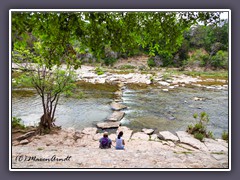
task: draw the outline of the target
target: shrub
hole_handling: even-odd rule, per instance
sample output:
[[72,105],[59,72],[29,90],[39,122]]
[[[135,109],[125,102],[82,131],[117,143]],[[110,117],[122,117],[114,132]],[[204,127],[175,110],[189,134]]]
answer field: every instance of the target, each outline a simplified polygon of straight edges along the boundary
[[189,134],[193,134],[195,138],[200,140],[200,141],[204,140],[202,139],[206,137],[209,138],[214,138],[213,133],[211,131],[207,132],[207,123],[209,122],[209,118],[207,113],[206,112],[202,112],[201,111],[200,116],[196,113],[193,114],[193,116],[196,120],[199,117],[199,121],[194,125],[188,125],[187,130],[186,130]]
[[25,127],[22,123],[22,119],[21,118],[13,117],[12,118],[12,128],[17,128],[24,129]]
[[228,52],[220,50],[220,51],[217,52],[216,55],[212,56],[211,61],[211,66],[215,67],[216,68],[222,68],[227,69],[228,67]]
[[108,58],[103,59],[105,65],[110,66],[108,65],[113,66],[113,64],[118,60],[116,58],[110,57],[106,57]]
[[104,74],[104,72],[102,68],[98,67],[95,69],[95,73],[98,75],[100,75]]
[[228,132],[224,131],[222,134],[222,139],[228,141],[229,140],[229,136]]
[[191,66],[203,66],[207,65],[207,64],[209,60],[209,55],[205,50],[201,49],[197,49],[196,51],[192,53],[192,54],[186,63],[186,65]]
[[194,136],[195,138],[201,141],[204,139],[204,134],[200,133],[195,133]]
[[153,58],[149,58],[147,62],[148,65],[151,69],[151,67],[155,67],[156,65],[156,64]]

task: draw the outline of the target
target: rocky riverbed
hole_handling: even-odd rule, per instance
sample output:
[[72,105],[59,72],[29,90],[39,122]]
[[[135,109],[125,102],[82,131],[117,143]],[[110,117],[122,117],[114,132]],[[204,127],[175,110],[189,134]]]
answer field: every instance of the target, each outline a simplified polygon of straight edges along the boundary
[[[97,124],[97,127],[104,129],[109,128],[117,128],[116,133],[112,133],[109,137],[113,140],[113,145],[115,145],[115,139],[118,131],[123,131],[126,142],[126,150],[115,150],[113,146],[111,149],[98,149],[99,142],[97,141],[103,136],[96,127],[89,127],[79,131],[71,128],[59,130],[54,134],[49,134],[42,136],[31,136],[31,133],[19,138],[19,137],[12,139],[12,168],[106,168],[202,168],[229,169],[228,142],[218,139],[205,139],[203,143],[183,131],[178,131],[174,133],[167,131],[156,132],[152,129],[143,129],[142,132],[136,132],[120,124],[120,120],[124,117],[124,112],[120,111],[128,107],[121,104],[123,91],[126,84],[142,84],[149,85],[153,83],[163,91],[170,91],[175,88],[188,85],[201,87],[209,89],[227,90],[228,86],[226,80],[216,80],[208,79],[202,80],[201,78],[184,75],[173,76],[169,79],[163,76],[163,72],[155,73],[153,78],[151,74],[131,73],[121,74],[106,72],[102,75],[97,75],[94,71],[94,67],[88,66],[82,66],[82,68],[77,70],[78,80],[93,83],[106,83],[118,85],[119,89],[115,93],[116,97],[110,106],[113,112],[105,121]],[[201,82],[210,82],[212,81],[219,81],[218,85],[201,85]],[[194,101],[203,101],[199,97],[195,97]],[[17,68],[15,64],[12,68]]]
[[[71,128],[60,130],[53,134],[49,134],[41,136],[37,135],[23,140],[13,140],[12,153],[12,169],[23,168],[96,168],[198,168],[207,168],[228,169],[229,165],[228,156],[228,144],[226,141],[219,139],[205,139],[203,143],[194,138],[190,135],[183,131],[179,131],[173,134],[173,133],[166,131],[160,132],[156,134],[152,134],[153,130],[144,129],[143,132],[137,132],[135,133],[130,129],[121,125],[115,133],[110,134],[109,136],[113,141],[113,147],[110,149],[100,149],[98,140],[102,137],[102,133],[98,133],[97,128],[93,127],[85,128],[81,131],[77,131]],[[123,131],[126,143],[125,150],[114,150],[116,134],[119,131]]]

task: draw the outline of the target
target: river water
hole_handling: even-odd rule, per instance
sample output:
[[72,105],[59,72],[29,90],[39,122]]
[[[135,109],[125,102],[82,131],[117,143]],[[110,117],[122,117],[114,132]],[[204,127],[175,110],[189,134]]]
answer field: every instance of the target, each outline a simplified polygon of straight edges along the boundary
[[[227,132],[229,123],[228,118],[228,91],[224,90],[208,90],[200,88],[190,88],[182,87],[165,92],[157,88],[147,88],[134,90],[127,87],[123,92],[123,103],[129,108],[123,111],[126,113],[124,117],[121,121],[122,125],[128,126],[135,131],[141,131],[142,128],[152,128],[156,130],[156,132],[166,130],[174,132],[180,130],[185,130],[189,124],[194,124],[198,121],[193,118],[193,113],[200,113],[204,111],[209,115],[210,122],[207,129],[213,132],[214,136],[220,138],[222,133],[225,129]],[[105,118],[111,114],[110,104],[114,97],[114,92],[104,89],[98,90],[90,88],[86,89],[78,89],[84,92],[84,95],[82,99],[61,97],[56,113],[56,124],[66,128],[71,127],[81,130],[85,127],[93,126],[97,123],[105,120]],[[25,125],[37,125],[39,118],[42,114],[42,108],[41,101],[38,95],[31,90],[21,90],[12,90],[12,116],[20,117]],[[204,99],[198,102],[194,98],[196,97]]]

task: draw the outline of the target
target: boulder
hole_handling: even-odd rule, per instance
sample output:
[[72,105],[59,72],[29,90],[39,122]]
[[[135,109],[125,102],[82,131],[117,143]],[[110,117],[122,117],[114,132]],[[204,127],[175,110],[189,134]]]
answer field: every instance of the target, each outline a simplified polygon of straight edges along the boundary
[[102,129],[117,128],[120,126],[120,122],[100,122],[102,123],[97,123],[97,127]]
[[159,135],[159,138],[163,140],[167,140],[174,141],[174,142],[179,141],[179,138],[170,132],[168,131],[163,131],[159,132],[160,137]]
[[107,116],[107,121],[120,121],[123,117],[125,113],[120,111],[114,111],[113,114],[111,114],[108,118]]
[[82,131],[83,134],[91,135],[94,136],[97,132],[97,128],[93,127],[86,127],[88,128],[84,128]]
[[142,130],[145,134],[149,135],[153,134],[154,130],[152,129],[144,129],[146,128],[142,129]]
[[200,142],[199,140],[194,138],[193,136],[184,131],[177,131],[176,133],[180,141],[181,142],[189,145],[193,147],[202,151],[208,151],[207,147],[203,144],[205,143]]
[[20,141],[28,138],[34,135],[35,133],[35,131],[31,131],[29,132],[24,134],[16,138],[16,140]]
[[120,110],[125,109],[128,107],[119,103],[113,102],[111,104],[111,109],[115,111],[119,111]]
[[137,132],[133,134],[131,138],[133,140],[143,140],[148,141],[150,138],[150,136],[142,132]]

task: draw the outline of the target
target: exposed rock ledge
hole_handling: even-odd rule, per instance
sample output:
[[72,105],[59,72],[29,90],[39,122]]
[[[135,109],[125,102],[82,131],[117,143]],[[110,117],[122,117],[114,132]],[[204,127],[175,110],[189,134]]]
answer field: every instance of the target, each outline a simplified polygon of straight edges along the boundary
[[[98,146],[99,145],[98,141],[102,134],[97,132],[97,128],[86,128],[81,131],[75,131],[74,129],[60,130],[57,134],[40,136],[34,136],[27,144],[22,145],[14,140],[12,148],[12,168],[222,168],[228,168],[228,143],[222,140],[218,140],[206,139],[205,142],[201,142],[195,139],[187,133],[180,131],[174,135],[169,132],[160,133],[164,138],[170,140],[160,140],[157,134],[147,135],[146,133],[142,132],[133,133],[133,131],[126,127],[120,126],[117,131],[123,131],[124,135],[123,136],[126,142],[126,150],[115,150],[113,146],[111,149],[99,149]],[[50,158],[55,155],[58,158],[66,158],[67,156],[71,157],[69,161],[35,161],[31,160],[22,162],[16,161],[16,158],[22,155],[25,157]],[[116,134],[110,134],[109,136],[113,141],[113,145],[115,145]]]

